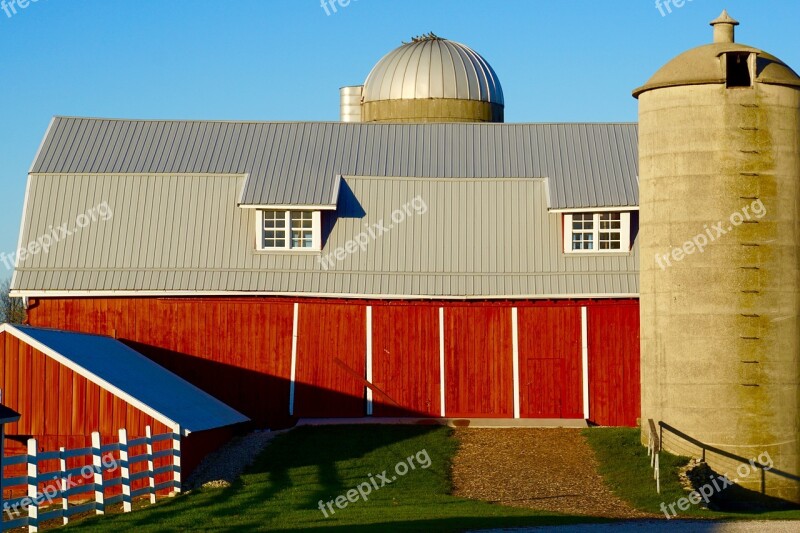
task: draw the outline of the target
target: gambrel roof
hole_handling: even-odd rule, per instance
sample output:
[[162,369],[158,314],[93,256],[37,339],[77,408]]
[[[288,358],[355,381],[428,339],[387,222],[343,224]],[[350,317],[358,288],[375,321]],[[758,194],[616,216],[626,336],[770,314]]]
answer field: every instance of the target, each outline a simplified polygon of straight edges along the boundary
[[240,202],[249,205],[329,205],[335,203],[336,180],[339,175],[442,178],[548,178],[550,182],[550,207],[557,209],[638,205],[637,165],[638,159],[636,124],[502,124],[483,123],[383,124],[323,122],[241,122],[118,120],[55,117],[30,172],[37,174],[164,174],[239,174],[248,176]]
[[[637,209],[636,126],[631,124],[385,124],[140,121],[56,118],[51,125],[30,174],[20,243],[28,243],[106,201],[114,218],[96,222],[17,264],[12,285],[15,296],[289,295],[382,298],[507,298],[628,297],[638,295],[638,246],[633,229],[631,253],[597,254],[564,254],[562,209]],[[256,210],[244,208],[265,205],[308,206],[331,210],[323,213],[323,248],[321,252],[256,251]],[[355,252],[331,261],[330,255],[376,223],[388,223],[393,212],[418,197],[426,204],[426,214],[411,215]]]

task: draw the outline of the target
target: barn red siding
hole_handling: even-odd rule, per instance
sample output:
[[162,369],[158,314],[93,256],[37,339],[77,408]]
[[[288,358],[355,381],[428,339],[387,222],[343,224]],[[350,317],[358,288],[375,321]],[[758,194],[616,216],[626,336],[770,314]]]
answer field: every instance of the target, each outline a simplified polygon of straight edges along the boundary
[[295,402],[295,416],[361,416],[365,415],[366,341],[366,307],[373,306],[373,382],[400,405],[399,409],[378,393],[374,393],[375,416],[439,416],[439,307],[445,308],[446,392],[447,417],[513,417],[513,388],[511,307],[518,307],[521,417],[583,417],[580,316],[581,306],[587,306],[590,368],[590,420],[603,425],[635,425],[639,409],[638,302],[634,300],[588,300],[467,302],[342,300],[336,299],[241,297],[237,298],[36,299],[29,315],[30,324],[114,336],[252,418],[258,426],[285,427],[295,419],[289,416],[293,306],[300,301]]
[[441,390],[439,360],[439,311],[437,306],[375,305],[372,310],[373,374],[373,384],[387,395],[373,392],[374,416],[440,416],[440,396]]
[[521,307],[518,312],[520,395],[520,416],[532,418],[583,418],[581,328],[581,308],[577,306],[551,306],[547,307]]
[[513,417],[513,361],[511,327],[511,308],[492,306],[465,306],[445,308],[445,400],[447,416],[456,417]]
[[590,399],[590,420],[598,425],[617,426],[635,426],[640,415],[640,360],[639,337],[639,307],[637,302],[625,305],[600,305],[591,307],[587,310]]
[[68,299],[38,300],[37,306],[29,314],[30,325],[113,336],[253,419],[260,426],[288,424],[289,418],[286,403],[289,396],[293,310],[292,302],[274,302],[264,305],[261,299]]
[[366,314],[364,306],[315,303],[299,305],[295,402],[295,415],[299,417],[359,417],[365,415],[366,337]]

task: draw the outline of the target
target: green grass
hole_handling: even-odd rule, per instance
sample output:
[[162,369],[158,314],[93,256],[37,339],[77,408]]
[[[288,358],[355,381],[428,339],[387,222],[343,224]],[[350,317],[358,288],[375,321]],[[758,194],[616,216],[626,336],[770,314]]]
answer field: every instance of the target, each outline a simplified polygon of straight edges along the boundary
[[[343,531],[418,531],[422,530],[459,531],[476,528],[566,524],[593,521],[590,517],[574,517],[501,506],[450,496],[450,466],[458,444],[448,428],[409,426],[332,426],[312,428],[301,427],[276,438],[238,483],[226,489],[199,490],[135,512],[87,519],[68,528],[81,531],[134,531],[138,533],[172,531],[237,531],[333,528]],[[329,501],[386,470],[391,480],[395,465],[424,449],[430,458],[430,468],[419,467],[369,495],[368,501],[356,501],[326,518],[318,508],[319,500]]]
[[[657,493],[646,448],[641,445],[639,439],[640,430],[635,428],[590,428],[583,431],[600,464],[599,470],[606,482],[617,495],[638,509],[663,515],[661,504],[672,504],[687,495],[679,482],[678,471],[688,463],[689,459],[664,452],[660,453],[661,494]],[[733,518],[756,519],[800,519],[800,510],[760,510],[756,508],[745,511],[731,511],[723,512],[704,509],[698,506],[692,506],[686,511],[681,511],[675,507],[679,517],[690,518],[729,519]],[[759,497],[739,488],[729,489],[721,493],[726,499],[720,499],[720,503],[744,503],[747,499],[755,500]]]

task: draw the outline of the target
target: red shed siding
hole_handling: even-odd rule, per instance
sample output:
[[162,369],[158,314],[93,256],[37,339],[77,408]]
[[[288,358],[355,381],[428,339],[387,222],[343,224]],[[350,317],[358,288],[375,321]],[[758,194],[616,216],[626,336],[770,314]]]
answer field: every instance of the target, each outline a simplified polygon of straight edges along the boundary
[[386,394],[388,398],[373,392],[374,416],[440,416],[440,396],[441,390],[439,360],[439,306],[423,305],[412,306],[400,305],[376,305],[372,311],[373,373],[373,384]]
[[626,305],[600,305],[588,308],[588,342],[590,398],[590,420],[600,425],[615,426],[635,426],[640,415],[640,360],[639,337],[639,309],[638,302]]
[[295,393],[295,415],[299,417],[359,417],[365,415],[366,337],[366,314],[364,306],[354,305],[324,304],[315,303],[299,305],[296,384]]
[[513,417],[513,362],[510,307],[484,306],[449,307],[444,311],[445,333],[445,400],[447,417]]
[[551,306],[547,307],[523,307],[518,310],[520,392],[520,413],[522,417],[539,418],[583,418],[581,328],[581,308],[577,306]]
[[[26,453],[26,440],[31,437],[37,438],[39,451],[55,451],[62,447],[74,449],[91,446],[91,432],[100,432],[103,443],[118,442],[118,429],[126,428],[130,439],[145,437],[145,427],[150,425],[154,434],[162,434],[172,430],[142,411],[96,385],[77,373],[8,333],[0,333],[0,387],[3,391],[3,403],[21,414],[20,421],[6,426],[6,455]],[[58,470],[58,460],[40,463],[40,471]],[[184,460],[187,472],[196,464],[197,458],[190,453]],[[69,468],[86,465],[85,458],[70,459]],[[132,465],[132,473],[141,471],[146,465]],[[167,465],[168,458],[158,459],[157,467]],[[23,475],[24,465],[16,473],[7,475]],[[145,480],[140,480],[134,488],[144,486]],[[163,474],[158,482],[168,479]],[[118,471],[110,476],[119,476]],[[158,449],[164,447],[159,443]]]

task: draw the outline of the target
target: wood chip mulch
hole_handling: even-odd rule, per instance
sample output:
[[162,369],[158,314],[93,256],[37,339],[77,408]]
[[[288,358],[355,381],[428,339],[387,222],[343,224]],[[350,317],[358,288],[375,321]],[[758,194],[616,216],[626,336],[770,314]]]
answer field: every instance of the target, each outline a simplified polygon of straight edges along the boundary
[[459,428],[455,434],[461,444],[454,460],[452,473],[454,495],[506,505],[572,514],[578,514],[612,518],[638,518],[654,516],[636,510],[613,494],[597,471],[597,461],[592,450],[579,429],[555,428]]

